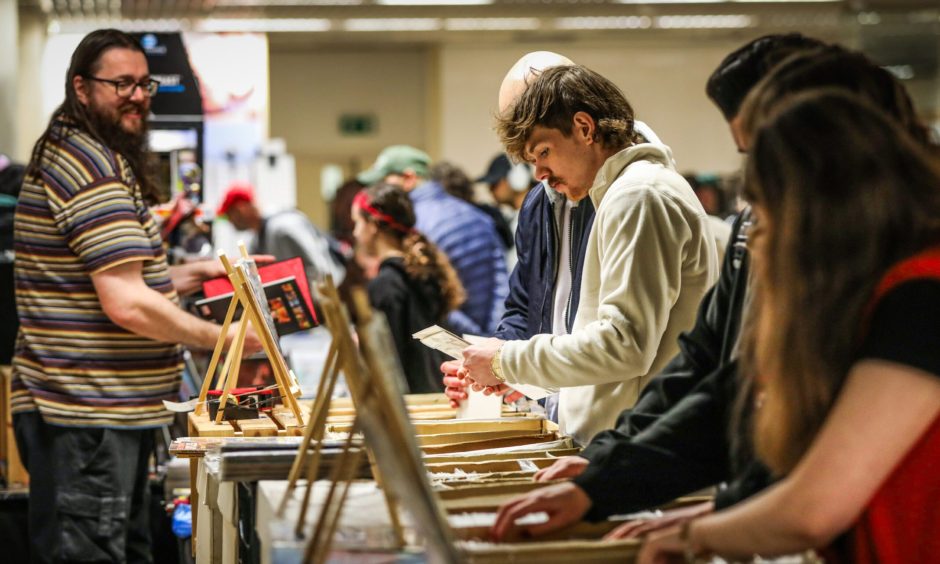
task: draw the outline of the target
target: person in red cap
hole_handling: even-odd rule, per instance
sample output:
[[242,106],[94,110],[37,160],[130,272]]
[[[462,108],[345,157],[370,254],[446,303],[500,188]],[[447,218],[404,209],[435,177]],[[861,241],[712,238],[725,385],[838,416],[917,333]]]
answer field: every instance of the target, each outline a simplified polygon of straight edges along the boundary
[[339,285],[345,276],[345,255],[337,241],[319,229],[299,210],[289,209],[265,216],[256,203],[252,187],[243,183],[234,183],[227,192],[217,210],[217,215],[226,217],[237,230],[252,232],[254,236],[249,247],[253,254],[273,255],[278,261],[299,256],[304,264],[308,280],[312,283],[331,275],[335,284]]

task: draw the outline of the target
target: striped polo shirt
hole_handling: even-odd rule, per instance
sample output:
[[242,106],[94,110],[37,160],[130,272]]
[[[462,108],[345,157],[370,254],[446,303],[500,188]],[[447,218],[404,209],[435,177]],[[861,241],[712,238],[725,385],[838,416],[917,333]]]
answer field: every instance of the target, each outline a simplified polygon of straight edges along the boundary
[[128,162],[86,133],[60,119],[54,123],[37,167],[31,167],[22,187],[15,215],[15,275],[17,308],[21,324],[13,362],[12,409],[14,413],[38,409],[47,423],[68,426],[123,428],[147,428],[167,424],[173,417],[162,406],[162,400],[176,398],[182,366],[179,346],[140,337],[114,324],[104,313],[90,276],[129,261],[141,261],[145,284],[175,303],[179,301],[169,275],[161,234],[146,205]]

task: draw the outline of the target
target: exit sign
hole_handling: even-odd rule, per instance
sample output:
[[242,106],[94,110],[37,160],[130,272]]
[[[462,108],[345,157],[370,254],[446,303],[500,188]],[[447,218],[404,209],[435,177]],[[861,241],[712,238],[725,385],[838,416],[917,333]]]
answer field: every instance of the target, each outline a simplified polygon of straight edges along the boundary
[[373,134],[377,129],[377,119],[375,115],[371,114],[344,114],[339,117],[338,125],[340,134],[346,136],[359,136]]

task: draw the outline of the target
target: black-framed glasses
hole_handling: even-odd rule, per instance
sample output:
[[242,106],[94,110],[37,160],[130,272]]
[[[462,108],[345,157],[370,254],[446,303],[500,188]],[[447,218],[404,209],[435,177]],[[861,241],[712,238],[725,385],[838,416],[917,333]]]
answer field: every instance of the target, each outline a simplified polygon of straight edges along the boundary
[[151,78],[137,82],[130,79],[122,79],[118,80],[101,78],[92,76],[85,76],[86,79],[113,85],[115,89],[116,94],[121,97],[132,97],[138,86],[147,96],[152,97],[157,93],[159,85],[158,81]]

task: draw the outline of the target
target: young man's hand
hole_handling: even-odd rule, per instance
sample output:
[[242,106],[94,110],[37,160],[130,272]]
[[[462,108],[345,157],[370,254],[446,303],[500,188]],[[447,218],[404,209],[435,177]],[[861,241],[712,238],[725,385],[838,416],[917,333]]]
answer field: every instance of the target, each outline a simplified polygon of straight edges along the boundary
[[459,373],[472,381],[473,389],[480,392],[485,388],[490,387],[494,388],[504,383],[493,373],[492,362],[497,352],[505,341],[495,338],[491,338],[478,344],[470,345],[463,350],[463,363]]
[[458,360],[451,360],[443,363],[440,368],[443,374],[443,381],[445,388],[444,394],[449,398],[451,406],[455,408],[459,406],[460,401],[467,399],[468,393],[466,389],[470,383],[459,373],[462,362]]
[[[560,529],[581,520],[593,503],[581,488],[572,483],[568,482],[538,489],[509,501],[499,508],[494,526],[491,530],[491,536],[497,542],[521,533],[531,536],[540,536]],[[526,515],[538,512],[546,512],[549,518],[547,522],[523,527],[516,526],[515,522]]]
[[538,470],[534,476],[535,482],[541,482],[573,478],[579,476],[587,467],[590,461],[579,456],[566,456],[558,459],[550,466]]
[[[459,407],[460,402],[468,398],[468,388],[472,383],[469,379],[465,378],[461,370],[462,362],[457,360],[452,360],[443,363],[440,368],[443,374],[443,381],[445,388],[444,394],[449,398],[451,406],[455,408]],[[495,394],[504,396],[505,403],[513,403],[523,397],[523,394],[505,385],[484,388],[483,393],[487,395]]]

